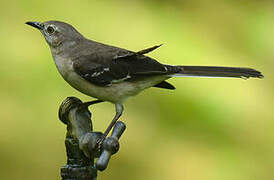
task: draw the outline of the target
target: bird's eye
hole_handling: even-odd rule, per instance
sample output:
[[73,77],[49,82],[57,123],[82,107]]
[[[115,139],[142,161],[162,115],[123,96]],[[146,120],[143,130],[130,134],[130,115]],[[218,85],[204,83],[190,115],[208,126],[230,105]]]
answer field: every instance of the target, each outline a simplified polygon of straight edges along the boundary
[[56,30],[52,27],[50,26],[46,29],[48,34],[53,34],[55,31]]

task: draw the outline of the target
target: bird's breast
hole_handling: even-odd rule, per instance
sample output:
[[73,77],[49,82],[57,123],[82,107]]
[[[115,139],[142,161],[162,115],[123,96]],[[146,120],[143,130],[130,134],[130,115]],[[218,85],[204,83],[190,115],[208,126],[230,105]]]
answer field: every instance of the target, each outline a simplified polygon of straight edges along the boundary
[[54,56],[53,59],[54,57],[55,64],[59,72],[66,81],[67,76],[69,76],[69,72],[70,74],[73,70],[73,64],[72,60],[71,60],[67,58],[65,58],[61,56]]
[[95,85],[89,82],[84,79],[74,71],[73,66],[73,61],[69,59],[59,56],[55,56],[54,59],[57,68],[59,73],[61,74],[65,81],[69,84],[74,88],[83,93],[92,97],[97,98],[101,100],[108,101],[115,103],[122,101],[126,98],[127,94],[127,93],[123,92],[125,91],[129,92],[131,88],[126,86],[124,86],[121,90],[121,86],[116,86],[116,85],[108,87],[103,87]]

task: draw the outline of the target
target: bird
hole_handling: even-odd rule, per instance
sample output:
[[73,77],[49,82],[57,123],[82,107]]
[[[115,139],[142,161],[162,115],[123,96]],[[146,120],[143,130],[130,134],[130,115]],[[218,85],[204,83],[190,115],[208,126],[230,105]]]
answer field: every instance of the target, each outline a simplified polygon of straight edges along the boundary
[[123,104],[129,97],[134,96],[146,89],[152,87],[162,88],[172,90],[176,88],[166,80],[174,77],[220,77],[241,78],[245,79],[252,78],[264,78],[261,72],[251,68],[239,67],[203,66],[195,66],[171,65],[163,64],[152,58],[146,55],[150,52],[162,46],[158,45],[139,51],[133,51],[102,43],[92,40],[86,38],[71,25],[64,22],[54,20],[44,22],[28,21],[26,24],[36,28],[41,32],[49,46],[56,66],[63,79],[74,88],[84,94],[97,99],[96,101],[91,101],[90,105],[106,101],[115,104],[116,113],[114,117],[104,133],[105,138],[122,114],[124,109]]

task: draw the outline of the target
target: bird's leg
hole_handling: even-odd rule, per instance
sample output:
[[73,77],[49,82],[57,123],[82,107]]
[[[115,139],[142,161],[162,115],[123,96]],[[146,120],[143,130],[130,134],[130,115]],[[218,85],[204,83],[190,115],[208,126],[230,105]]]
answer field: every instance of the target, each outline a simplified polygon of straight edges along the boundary
[[103,141],[107,136],[111,130],[112,128],[115,124],[122,114],[123,113],[123,109],[124,109],[122,104],[115,104],[116,109],[116,113],[115,116],[105,131],[102,138],[99,139],[97,143],[98,147],[100,147],[100,146]]
[[106,137],[112,128],[115,124],[122,114],[123,110],[123,105],[121,104],[117,104],[115,105],[116,109],[116,114],[115,116],[107,128],[104,133],[104,137]]

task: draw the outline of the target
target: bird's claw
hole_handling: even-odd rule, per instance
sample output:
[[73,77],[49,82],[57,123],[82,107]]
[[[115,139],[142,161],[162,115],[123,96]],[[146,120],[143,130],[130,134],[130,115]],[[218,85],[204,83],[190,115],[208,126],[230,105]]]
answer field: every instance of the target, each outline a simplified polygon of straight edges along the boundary
[[106,136],[104,135],[102,136],[98,139],[96,143],[97,149],[101,149],[103,143],[106,138]]

